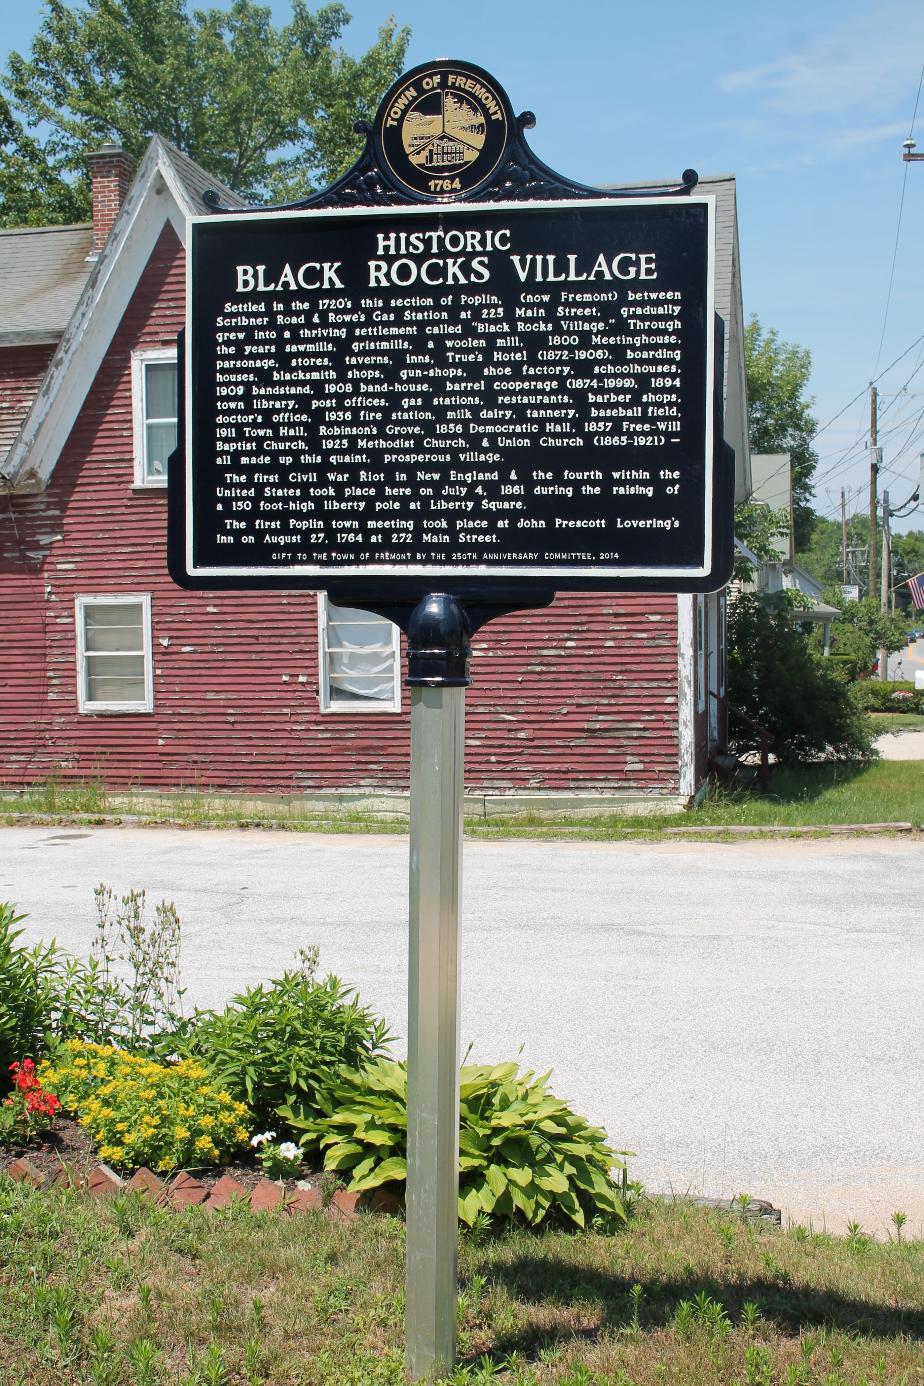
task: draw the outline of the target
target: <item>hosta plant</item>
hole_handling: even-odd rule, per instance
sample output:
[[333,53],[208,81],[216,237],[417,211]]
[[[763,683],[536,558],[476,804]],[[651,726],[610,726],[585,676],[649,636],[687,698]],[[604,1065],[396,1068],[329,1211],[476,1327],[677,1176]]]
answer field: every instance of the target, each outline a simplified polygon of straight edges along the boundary
[[[546,1220],[569,1220],[583,1228],[589,1221],[611,1225],[627,1217],[622,1191],[613,1181],[613,1170],[626,1171],[621,1155],[606,1145],[606,1134],[547,1091],[548,1076],[520,1073],[515,1062],[491,1067],[463,1066],[460,1075],[459,1217],[467,1226],[513,1220],[536,1226]],[[293,1106],[282,1113],[290,1126],[303,1131],[303,1143],[320,1145],[326,1169],[350,1178],[349,1189],[365,1191],[387,1184],[400,1193],[407,1176],[407,1065],[379,1058],[359,1073],[342,1069],[322,1118]]]

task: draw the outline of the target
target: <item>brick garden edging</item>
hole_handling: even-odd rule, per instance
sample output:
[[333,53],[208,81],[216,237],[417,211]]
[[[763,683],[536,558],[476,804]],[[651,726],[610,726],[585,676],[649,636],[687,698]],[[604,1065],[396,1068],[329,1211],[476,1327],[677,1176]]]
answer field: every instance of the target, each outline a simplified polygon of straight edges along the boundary
[[376,1190],[368,1196],[342,1189],[337,1189],[327,1202],[319,1189],[306,1184],[290,1190],[264,1177],[251,1191],[227,1172],[209,1187],[182,1170],[167,1181],[143,1166],[125,1180],[107,1165],[99,1163],[90,1170],[85,1181],[76,1183],[64,1165],[53,1177],[39,1169],[26,1155],[12,1161],[2,1173],[16,1182],[26,1182],[39,1189],[62,1185],[83,1188],[91,1198],[104,1198],[125,1192],[136,1193],[160,1206],[178,1210],[201,1205],[208,1211],[230,1207],[234,1203],[247,1203],[253,1212],[279,1212],[292,1215],[319,1211],[333,1221],[354,1221],[362,1210],[398,1214],[403,1210],[399,1200],[388,1191]]

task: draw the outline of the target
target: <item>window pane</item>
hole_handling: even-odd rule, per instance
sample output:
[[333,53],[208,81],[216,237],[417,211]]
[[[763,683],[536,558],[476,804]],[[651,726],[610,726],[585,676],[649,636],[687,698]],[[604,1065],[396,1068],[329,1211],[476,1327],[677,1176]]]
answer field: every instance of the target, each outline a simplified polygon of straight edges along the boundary
[[167,459],[177,446],[177,426],[175,422],[147,423],[146,432],[146,473],[148,477],[164,477],[167,473]]
[[95,604],[84,607],[85,637],[84,646],[88,653],[119,651],[130,653],[143,652],[143,609],[141,603],[120,603],[116,604]]
[[393,701],[395,664],[394,627],[387,619],[354,609],[338,607],[328,602],[327,617],[327,652],[330,701],[340,704],[352,702]]
[[145,368],[146,376],[145,380],[146,420],[161,419],[177,420],[177,366],[175,362],[148,363]]
[[143,655],[93,655],[87,657],[87,699],[91,702],[146,702],[146,694]]

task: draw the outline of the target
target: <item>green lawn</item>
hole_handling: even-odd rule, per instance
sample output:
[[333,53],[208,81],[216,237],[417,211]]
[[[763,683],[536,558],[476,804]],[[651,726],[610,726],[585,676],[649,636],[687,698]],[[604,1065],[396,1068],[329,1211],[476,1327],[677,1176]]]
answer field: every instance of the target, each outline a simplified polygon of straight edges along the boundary
[[[857,1231],[841,1240],[803,1227],[783,1231],[730,1214],[643,1200],[627,1231],[613,1236],[556,1232],[461,1238],[458,1369],[452,1382],[540,1386],[917,1386],[924,1378],[924,1242],[875,1243]],[[41,1194],[0,1180],[0,1379],[4,1386],[371,1386],[403,1383],[403,1223],[367,1215],[354,1224],[331,1224],[320,1213],[291,1218],[234,1208],[219,1213],[159,1211],[129,1195],[101,1204],[65,1189]]]
[[589,839],[627,838],[680,828],[756,826],[802,826],[871,823],[910,822],[920,828],[924,822],[924,762],[879,762],[867,766],[825,765],[795,769],[776,767],[771,770],[770,791],[766,796],[749,791],[730,792],[716,787],[699,807],[691,812],[631,819],[615,816],[586,820],[577,827],[573,820],[520,816],[466,824],[470,834],[478,836],[517,836],[546,835],[567,827]]
[[[773,768],[769,795],[713,788],[705,801],[692,812],[632,817],[615,814],[591,817],[529,813],[466,818],[468,837],[577,837],[595,840],[645,838],[674,829],[705,828],[805,826],[868,823],[912,822],[919,829],[924,823],[924,761],[881,761],[868,764],[830,764],[795,769]],[[311,806],[291,799],[239,800],[193,793],[153,796],[140,793],[109,793],[95,784],[67,786],[47,784],[22,795],[0,792],[0,822],[22,821],[21,815],[101,823],[112,817],[181,823],[190,826],[267,826],[292,830],[335,832],[406,832],[406,812],[374,814],[357,810]]]
[[887,732],[900,734],[924,729],[924,715],[909,713],[905,714],[883,713],[869,713],[869,717],[874,727],[876,736]]

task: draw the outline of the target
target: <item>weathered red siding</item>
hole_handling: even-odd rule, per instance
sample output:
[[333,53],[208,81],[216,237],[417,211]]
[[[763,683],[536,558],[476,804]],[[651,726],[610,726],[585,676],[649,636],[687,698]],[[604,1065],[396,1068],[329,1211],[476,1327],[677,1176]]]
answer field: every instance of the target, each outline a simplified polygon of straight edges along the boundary
[[0,348],[0,457],[4,457],[18,434],[21,425],[35,397],[54,350],[53,344]]
[[[0,638],[9,654],[0,697],[0,778],[9,783],[98,776],[113,785],[196,786],[266,792],[356,787],[402,789],[408,784],[408,694],[402,714],[323,714],[319,711],[316,598],[308,594],[185,593],[172,585],[165,569],[166,501],[164,491],[133,489],[131,351],[173,343],[183,315],[183,252],[171,229],[165,230],[87,398],[44,495],[9,498],[0,523]],[[676,602],[672,596],[560,597],[548,610],[503,617],[477,636],[467,714],[467,783],[475,790],[678,792]],[[111,593],[151,593],[155,712],[148,714],[82,715],[77,711],[75,597]]]

